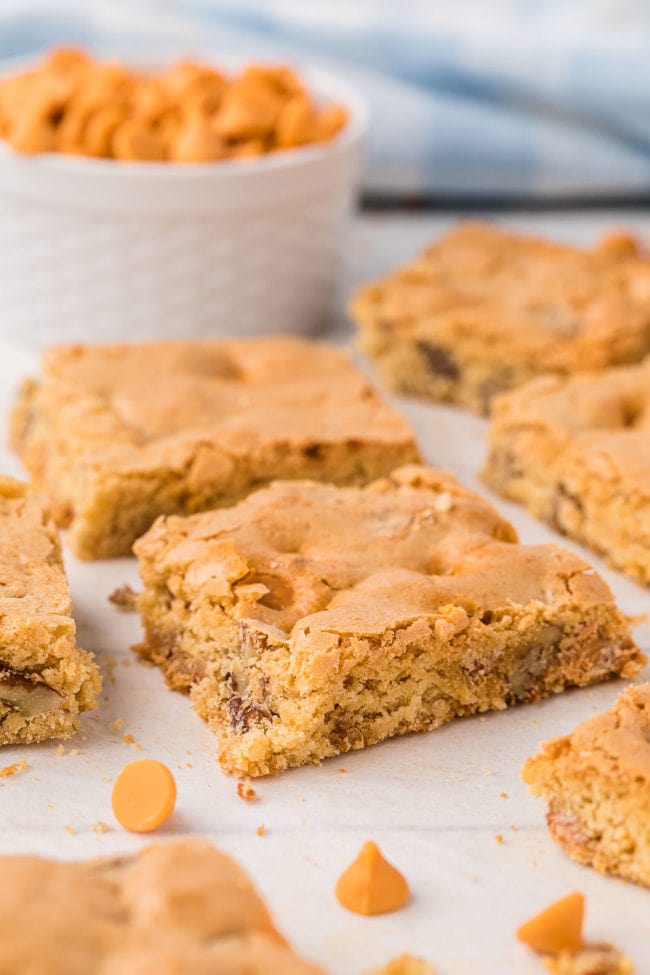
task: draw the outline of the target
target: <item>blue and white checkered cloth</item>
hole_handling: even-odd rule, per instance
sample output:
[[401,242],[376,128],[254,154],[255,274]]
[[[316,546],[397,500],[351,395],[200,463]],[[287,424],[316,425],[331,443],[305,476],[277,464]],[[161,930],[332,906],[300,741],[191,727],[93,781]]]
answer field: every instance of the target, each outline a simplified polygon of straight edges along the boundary
[[0,7],[0,56],[25,53],[67,39],[103,49],[118,44],[175,54],[224,50],[259,57],[283,57],[327,67],[345,75],[364,91],[371,105],[372,123],[365,190],[390,196],[473,199],[490,197],[622,199],[650,196],[650,0],[364,0],[68,0],[34,3],[30,0],[4,0]]

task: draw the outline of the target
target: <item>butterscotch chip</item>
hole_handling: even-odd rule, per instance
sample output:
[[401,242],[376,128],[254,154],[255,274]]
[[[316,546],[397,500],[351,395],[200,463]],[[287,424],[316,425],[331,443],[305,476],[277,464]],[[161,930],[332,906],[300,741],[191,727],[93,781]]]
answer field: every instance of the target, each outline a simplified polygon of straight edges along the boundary
[[89,117],[83,129],[83,142],[84,148],[91,156],[104,157],[109,156],[113,148],[113,141],[116,131],[125,121],[127,117],[127,110],[124,105],[116,104],[104,107]]
[[234,141],[264,138],[270,135],[273,130],[280,111],[281,104],[279,98],[263,90],[250,90],[244,89],[240,91],[232,91],[225,96],[214,120],[214,130],[222,139]]
[[[296,74],[286,66],[251,65],[231,78],[210,66],[184,60],[157,74],[135,72],[120,64],[98,61],[72,48],[52,51],[39,66],[21,74],[0,79],[0,137],[7,139],[18,152],[33,153],[54,151],[106,158],[149,161],[203,162],[262,154],[283,146],[332,139],[348,117],[342,106],[319,105],[307,92]],[[285,105],[288,109],[277,136],[276,125]]]
[[494,396],[544,372],[567,375],[590,370],[599,372],[609,366],[638,361],[650,351],[650,259],[627,247],[580,249],[510,232],[488,224],[463,223],[426,249],[419,257],[380,280],[358,290],[350,309],[358,324],[360,346],[373,357],[390,386],[434,400],[448,400],[486,413]]
[[342,483],[364,483],[419,455],[406,421],[382,403],[345,355],[333,347],[296,338],[271,337],[251,340],[154,342],[137,345],[60,346],[45,354],[41,383],[26,382],[12,416],[13,440],[31,474],[53,500],[58,519],[70,528],[69,538],[77,554],[87,558],[129,554],[132,543],[162,513],[195,511],[236,502],[254,488],[276,478],[310,477]]
[[80,862],[55,862],[33,857],[0,857],[0,970],[9,973],[37,972],[41,975],[226,975],[324,975],[323,971],[296,956],[275,927],[267,909],[247,875],[232,859],[201,840],[181,840],[147,848],[135,855]]
[[178,162],[203,162],[218,159],[227,155],[228,150],[223,140],[214,130],[210,121],[200,116],[195,116],[184,122],[173,135],[169,143],[169,157]]
[[525,505],[533,514],[566,535],[588,545],[605,556],[612,565],[648,584],[650,580],[650,357],[644,363],[571,378],[541,377],[496,401],[489,436],[489,454],[483,475],[488,484],[500,493]]
[[579,893],[572,893],[553,903],[520,926],[517,932],[517,938],[533,950],[540,953],[555,954],[562,952],[575,952],[584,948],[583,929],[585,906],[585,897]]
[[153,161],[163,160],[165,156],[165,146],[163,138],[158,131],[143,120],[137,119],[122,122],[114,129],[111,140],[111,154],[117,159],[128,161],[144,160]]
[[315,110],[307,98],[302,95],[296,95],[284,105],[278,116],[275,134],[277,145],[282,148],[291,148],[307,144],[319,138],[321,133],[318,129],[318,120]]
[[0,744],[30,743],[52,738],[67,738],[77,729],[79,713],[96,707],[101,681],[92,655],[77,647],[68,586],[64,574],[58,538],[47,507],[42,499],[29,494],[25,486],[9,478],[0,477]]
[[527,760],[521,775],[532,792],[548,803],[547,821],[551,834],[572,858],[595,868],[650,887],[650,682],[627,690],[610,710],[586,720],[570,734],[545,743],[540,754]]
[[413,464],[365,487],[342,487],[311,481],[277,481],[232,507],[185,518],[162,518],[135,545],[145,589],[139,599],[146,639],[139,651],[162,667],[172,687],[190,690],[196,709],[219,735],[219,758],[225,771],[240,777],[265,775],[360,748],[399,734],[434,729],[456,717],[538,699],[572,685],[586,685],[616,674],[635,675],[644,660],[630,637],[628,626],[605,584],[581,558],[554,546],[531,547],[518,544],[514,530],[486,501],[459,485],[451,475]]
[[340,904],[351,912],[366,916],[372,916],[392,912],[403,907],[408,903],[410,896],[409,886],[402,874],[392,864],[387,861],[375,843],[367,841],[362,848],[358,856],[343,873],[336,884],[336,897]]

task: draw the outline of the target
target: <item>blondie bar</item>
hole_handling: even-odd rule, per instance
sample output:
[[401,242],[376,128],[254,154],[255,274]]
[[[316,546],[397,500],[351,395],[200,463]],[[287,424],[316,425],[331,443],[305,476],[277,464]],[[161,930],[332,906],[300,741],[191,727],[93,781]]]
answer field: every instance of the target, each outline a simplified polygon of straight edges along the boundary
[[547,822],[552,835],[574,859],[593,866],[600,871],[614,874],[650,887],[650,684],[629,687],[611,709],[584,721],[570,734],[545,743],[541,754],[527,760],[521,774],[532,792],[548,802]]
[[0,476],[0,744],[30,743],[52,738],[67,738],[77,729],[79,713],[96,707],[101,681],[93,656],[76,645],[74,621],[71,616],[71,602],[62,562],[58,537],[44,501],[28,492],[24,484],[9,478]]
[[183,840],[147,848],[133,856],[78,862],[55,862],[35,857],[0,856],[0,970],[7,975],[34,973],[40,975],[282,975],[324,975],[321,969],[297,958],[275,928],[266,908],[246,874],[232,859],[201,840]]
[[251,340],[158,343],[96,347],[64,346],[52,349],[45,356],[42,381],[25,383],[12,417],[13,441],[32,477],[52,499],[58,524],[70,529],[69,542],[82,559],[127,555],[133,542],[162,513],[188,513],[237,502],[251,490],[276,478],[308,477],[342,483],[364,483],[419,455],[407,422],[381,402],[344,354],[332,347],[286,336]]
[[489,504],[459,484],[452,475],[410,464],[363,488],[342,488],[310,481],[276,482],[233,507],[184,518],[161,518],[135,546],[145,587],[139,601],[146,633],[141,652],[162,667],[172,688],[191,690],[196,709],[218,733],[220,760],[225,771],[242,776],[265,775],[370,745],[395,735],[434,728],[455,717],[532,700],[573,685],[584,685],[619,674],[635,675],[643,660],[605,583],[579,558],[552,545],[531,548],[517,544],[516,532]]
[[483,475],[488,484],[503,495],[524,504],[534,515],[550,523],[554,528],[604,554],[612,565],[648,584],[650,580],[650,357],[641,364],[573,377],[542,377],[496,400],[491,423],[488,460]]
[[447,400],[487,413],[493,394],[518,385],[543,371],[566,374],[640,360],[650,349],[650,260],[640,256],[633,240],[614,236],[589,251],[523,236],[486,224],[468,223],[458,226],[411,263],[357,293],[350,309],[360,328],[360,345],[376,362],[388,383],[395,389],[437,400]]

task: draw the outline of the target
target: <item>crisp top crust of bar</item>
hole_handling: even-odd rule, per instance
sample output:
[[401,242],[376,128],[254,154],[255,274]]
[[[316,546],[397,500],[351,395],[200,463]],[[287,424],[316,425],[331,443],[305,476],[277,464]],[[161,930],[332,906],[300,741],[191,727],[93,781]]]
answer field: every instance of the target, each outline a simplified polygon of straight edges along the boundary
[[32,857],[0,857],[0,970],[8,972],[37,971],[46,975],[169,975],[319,975],[321,970],[296,959],[274,927],[267,911],[246,874],[229,858],[204,841],[184,840],[147,848],[135,856],[78,863],[59,863]]
[[229,455],[245,456],[268,444],[300,448],[329,442],[411,442],[413,437],[404,419],[382,403],[344,353],[330,346],[283,336],[249,340],[152,343],[104,346],[58,346],[46,353],[43,364],[42,400],[59,425],[68,425],[70,440],[96,463],[109,468],[136,466],[139,462],[169,464],[182,455],[188,444],[216,444]]
[[[569,735],[554,739],[544,744],[541,755],[529,761],[527,768],[527,781],[534,781],[536,762],[567,756],[574,756],[579,765],[609,777],[624,776],[646,785],[650,790],[650,682],[641,685],[629,687],[618,699],[612,708],[583,722]],[[647,791],[648,805],[650,809],[650,791]]]
[[0,617],[45,617],[68,616],[71,611],[71,602],[67,583],[61,561],[58,539],[47,515],[43,500],[28,493],[25,485],[11,478],[0,476]]
[[136,554],[151,573],[191,599],[191,591],[213,592],[216,599],[232,588],[237,590],[239,618],[253,618],[287,633],[293,631],[314,640],[318,632],[377,633],[423,615],[439,615],[460,628],[470,615],[508,616],[515,607],[566,602],[586,606],[614,602],[605,584],[581,559],[552,545],[529,547],[518,545],[515,531],[488,503],[459,484],[452,475],[418,465],[408,465],[364,488],[342,488],[314,482],[276,482],[229,509],[216,510],[187,518],[161,518],[135,546]]
[[613,469],[623,476],[633,480],[646,493],[650,493],[650,357],[642,363],[608,370],[604,373],[579,375],[572,377],[546,376],[531,381],[518,389],[495,399],[492,416],[493,430],[515,427],[540,428],[552,433],[559,445],[578,449],[589,468],[602,477],[609,478]]
[[426,250],[421,256],[380,281],[359,290],[352,309],[362,322],[376,322],[425,340],[429,330],[452,325],[456,333],[471,342],[476,335],[483,341],[513,341],[517,348],[536,354],[538,367],[551,369],[599,367],[634,356],[640,341],[650,344],[650,260],[640,256],[631,240],[626,247],[612,240],[588,251],[513,233],[485,223],[462,223]]

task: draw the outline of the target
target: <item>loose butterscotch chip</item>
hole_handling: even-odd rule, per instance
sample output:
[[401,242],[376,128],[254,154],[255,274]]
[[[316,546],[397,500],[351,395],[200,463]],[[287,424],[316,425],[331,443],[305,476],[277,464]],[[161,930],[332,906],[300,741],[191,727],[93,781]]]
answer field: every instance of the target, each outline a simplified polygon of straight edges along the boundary
[[112,807],[117,821],[129,831],[139,833],[149,832],[158,828],[170,817],[174,809],[176,800],[176,785],[172,773],[163,763],[149,759],[129,763],[123,768],[116,779],[112,793]]
[[563,951],[573,952],[583,947],[582,929],[584,920],[585,900],[581,893],[573,893],[552,904],[522,925],[517,932],[517,939],[539,953],[556,954]]
[[381,852],[374,842],[366,842],[355,860],[344,872],[339,879],[336,886],[336,897],[341,905],[352,912],[366,916],[388,913],[399,909],[407,903],[410,897],[410,890],[407,882],[400,872],[384,858]]

